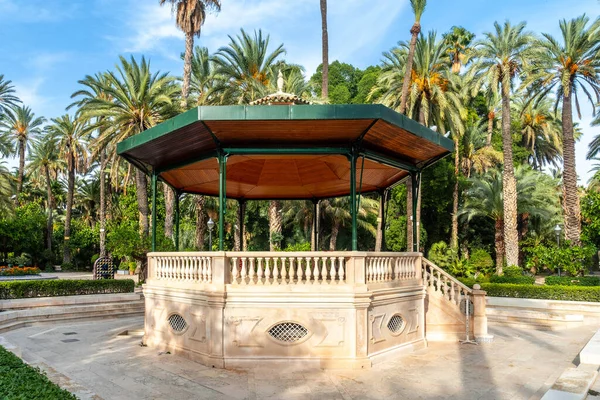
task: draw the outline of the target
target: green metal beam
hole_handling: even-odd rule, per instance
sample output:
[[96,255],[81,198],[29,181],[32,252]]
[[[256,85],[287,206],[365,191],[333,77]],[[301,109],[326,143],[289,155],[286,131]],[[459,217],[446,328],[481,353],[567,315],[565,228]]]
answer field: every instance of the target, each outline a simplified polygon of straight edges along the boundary
[[192,158],[187,159],[173,164],[167,165],[157,169],[158,173],[163,173],[171,170],[180,168],[197,163],[198,162],[206,160],[212,158],[218,158],[218,150],[214,150],[206,153],[201,154]]
[[153,171],[151,176],[152,196],[152,222],[151,245],[152,252],[156,251],[156,224],[157,218],[156,219],[157,196],[157,174]]
[[229,155],[287,155],[285,154],[294,155],[317,155],[330,154],[349,155],[351,150],[350,147],[345,148],[343,147],[293,147],[287,148],[283,147],[271,148],[260,147],[256,148],[248,148],[224,147],[223,152]]
[[222,251],[224,250],[224,224],[226,204],[226,166],[227,156],[223,154],[219,154],[219,220],[219,250]]
[[383,154],[372,150],[363,149],[360,153],[368,159],[378,162],[385,165],[397,168],[411,172],[412,171],[416,171],[418,170],[417,166],[407,161],[403,161]]
[[181,195],[179,191],[175,191],[175,245],[176,251],[180,251],[180,199]]
[[357,241],[357,212],[356,189],[356,162],[357,156],[354,151],[350,158],[350,204],[352,223],[352,250],[354,251],[358,250]]

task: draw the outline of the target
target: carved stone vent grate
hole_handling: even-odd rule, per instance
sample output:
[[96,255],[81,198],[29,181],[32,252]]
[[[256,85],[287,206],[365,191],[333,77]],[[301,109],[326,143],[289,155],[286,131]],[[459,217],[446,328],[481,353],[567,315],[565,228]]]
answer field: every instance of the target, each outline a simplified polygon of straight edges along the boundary
[[280,323],[272,327],[268,332],[272,337],[280,341],[288,343],[292,343],[297,342],[304,338],[308,334],[308,330],[303,326],[299,324],[290,322],[286,322],[284,323]]
[[183,332],[187,327],[188,326],[186,322],[182,316],[178,314],[172,314],[168,319],[168,321],[172,329],[177,332]]
[[397,315],[393,315],[390,319],[387,325],[388,329],[393,333],[399,333],[402,329],[404,322],[401,316]]

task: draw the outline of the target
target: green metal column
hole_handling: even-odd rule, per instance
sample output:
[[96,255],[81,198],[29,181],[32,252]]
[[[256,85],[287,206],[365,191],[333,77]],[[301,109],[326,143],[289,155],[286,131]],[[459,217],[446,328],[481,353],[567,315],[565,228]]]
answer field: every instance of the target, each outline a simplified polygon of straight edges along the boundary
[[179,248],[180,234],[180,196],[181,196],[179,191],[176,191],[175,194],[175,243],[176,251],[179,251],[180,247]]
[[152,196],[152,221],[151,244],[151,248],[153,252],[156,251],[156,211],[157,203],[156,199],[157,195],[157,175],[155,171],[153,171],[151,176]]
[[313,251],[318,251],[318,212],[319,200],[315,199],[313,199],[313,229],[314,243],[314,247]]
[[420,171],[411,173],[412,189],[412,202],[413,218],[412,222],[413,230],[413,249],[414,253],[419,251],[419,245],[418,241],[419,237],[419,228],[417,214],[417,207],[420,190],[421,173]]
[[223,154],[219,154],[219,220],[219,250],[222,251],[224,250],[224,225],[226,202],[226,164],[227,156]]
[[350,157],[350,204],[352,223],[352,250],[355,251],[357,250],[357,209],[356,186],[356,160],[357,156],[355,151],[353,151]]

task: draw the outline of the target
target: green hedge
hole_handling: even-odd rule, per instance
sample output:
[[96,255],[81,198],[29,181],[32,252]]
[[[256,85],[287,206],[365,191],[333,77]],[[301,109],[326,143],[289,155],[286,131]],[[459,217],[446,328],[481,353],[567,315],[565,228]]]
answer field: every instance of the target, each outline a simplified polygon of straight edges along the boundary
[[481,288],[487,292],[487,296],[496,297],[506,297],[556,300],[577,301],[600,302],[600,287],[570,286],[543,286],[523,284],[482,283]]
[[545,280],[545,285],[553,285],[576,286],[600,286],[600,277],[596,276],[572,277],[568,277],[548,276]]
[[0,399],[17,399],[21,400],[30,399],[78,399],[74,395],[56,385],[49,380],[38,368],[34,368],[26,364],[17,356],[0,346]]
[[492,275],[489,280],[492,283],[497,283],[520,284],[528,284],[532,285],[536,282],[534,277],[521,275],[520,276]]
[[96,294],[119,293],[126,293],[133,292],[135,284],[133,280],[128,279],[124,280],[42,280],[10,281],[0,282],[0,299],[28,298]]

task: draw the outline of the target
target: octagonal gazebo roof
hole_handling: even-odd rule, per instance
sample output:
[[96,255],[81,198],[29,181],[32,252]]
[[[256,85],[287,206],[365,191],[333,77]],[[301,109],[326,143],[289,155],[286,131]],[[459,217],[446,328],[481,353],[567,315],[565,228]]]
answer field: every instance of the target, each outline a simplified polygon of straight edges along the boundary
[[347,195],[350,191],[350,155],[357,157],[357,184],[362,192],[380,190],[390,186],[407,176],[410,171],[418,171],[450,153],[454,148],[451,140],[382,105],[291,105],[259,106],[204,106],[195,108],[118,144],[118,154],[148,173],[155,172],[159,178],[181,192],[215,195],[219,195],[219,165],[216,158],[220,153],[227,156],[227,174],[226,197],[241,199],[316,199]]

